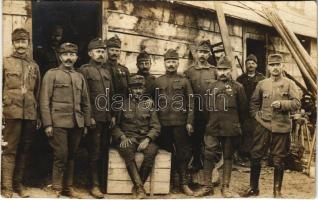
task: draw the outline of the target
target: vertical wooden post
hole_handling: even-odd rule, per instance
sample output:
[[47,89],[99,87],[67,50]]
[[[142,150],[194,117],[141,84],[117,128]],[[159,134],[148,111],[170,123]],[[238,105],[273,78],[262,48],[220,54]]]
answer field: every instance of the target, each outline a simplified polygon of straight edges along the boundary
[[220,1],[214,1],[215,8],[217,15],[221,35],[225,52],[225,53],[229,58],[232,64],[232,78],[235,80],[237,77],[237,68],[235,62],[229,35],[228,28],[226,22],[224,13],[222,7],[222,2]]
[[109,1],[107,0],[101,0],[102,8],[102,25],[101,23],[102,28],[102,32],[101,36],[103,40],[106,40],[107,39],[108,27],[108,15]]

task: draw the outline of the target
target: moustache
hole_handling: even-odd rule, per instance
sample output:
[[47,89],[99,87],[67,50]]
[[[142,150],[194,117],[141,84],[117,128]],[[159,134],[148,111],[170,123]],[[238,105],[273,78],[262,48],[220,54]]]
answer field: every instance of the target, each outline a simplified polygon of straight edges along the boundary
[[65,63],[70,64],[74,63],[73,62],[72,60],[66,60]]

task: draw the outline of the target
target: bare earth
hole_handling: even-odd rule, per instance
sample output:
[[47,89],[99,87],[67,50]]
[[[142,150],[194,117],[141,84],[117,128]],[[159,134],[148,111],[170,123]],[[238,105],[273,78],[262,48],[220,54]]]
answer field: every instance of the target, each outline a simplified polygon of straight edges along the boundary
[[[315,198],[315,179],[309,177],[303,173],[297,172],[286,171],[284,176],[283,187],[282,191],[284,195],[284,198],[293,198],[298,199],[311,198],[309,199]],[[237,167],[233,169],[231,187],[233,191],[238,193],[249,186],[249,172],[244,168],[237,168]],[[273,178],[273,169],[266,166],[262,171],[260,179],[260,198],[272,198]],[[39,197],[50,198],[50,196],[45,190],[38,188],[28,188],[31,197]],[[190,198],[182,194],[170,194],[168,195],[156,195],[152,198],[158,199],[167,198]],[[105,195],[105,199],[123,199],[121,198],[129,199],[133,197],[130,195]],[[88,200],[94,198],[83,188],[77,188],[77,190],[82,192]],[[215,188],[215,195],[212,197],[221,197],[220,186]],[[13,197],[18,197],[16,193]],[[66,196],[61,198],[67,198]]]

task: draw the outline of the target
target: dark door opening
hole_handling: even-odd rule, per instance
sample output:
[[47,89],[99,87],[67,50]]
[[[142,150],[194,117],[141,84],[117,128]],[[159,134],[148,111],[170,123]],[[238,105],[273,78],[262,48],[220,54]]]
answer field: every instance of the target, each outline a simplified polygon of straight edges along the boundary
[[266,47],[265,49],[266,42],[261,40],[256,40],[248,38],[246,40],[246,55],[253,54],[257,57],[258,61],[258,66],[256,70],[261,73],[265,75],[266,73]]
[[77,44],[79,48],[79,58],[74,67],[78,67],[88,62],[89,58],[87,54],[87,46],[90,40],[96,37],[100,37],[101,35],[102,16],[101,7],[101,0],[91,1],[83,1],[79,0],[75,1],[61,1],[39,0],[33,2],[32,1],[33,44],[34,48],[33,53],[35,59],[42,68],[46,67],[51,68],[55,66],[42,66],[48,64],[43,62],[50,62],[55,59],[54,56],[46,56],[43,61],[43,54],[38,52],[44,51],[50,45],[52,34],[52,28],[57,25],[63,28],[62,42],[71,42]]

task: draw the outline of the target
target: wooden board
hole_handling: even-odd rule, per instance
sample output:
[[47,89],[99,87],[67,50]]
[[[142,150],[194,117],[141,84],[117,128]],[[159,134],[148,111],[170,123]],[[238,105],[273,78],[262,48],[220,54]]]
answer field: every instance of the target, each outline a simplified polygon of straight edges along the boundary
[[[110,194],[130,194],[132,190],[133,184],[131,181],[119,181],[110,180],[107,184],[107,193]],[[154,182],[154,184],[153,189],[154,189],[153,193],[156,194],[168,194],[170,189],[170,185],[169,182]],[[150,193],[150,182],[146,182],[144,186],[145,189],[147,193]]]
[[[108,175],[108,181],[112,180],[123,181],[131,181],[131,179],[126,169],[127,168],[117,168],[119,169],[113,168],[109,168]],[[153,181],[158,182],[168,182],[170,179],[170,169],[166,168],[156,168],[155,170],[154,168]],[[150,177],[148,177],[147,181],[150,181]]]
[[9,56],[12,52],[11,38],[12,28],[12,16],[10,15],[1,15],[3,16],[2,23],[3,21],[2,27],[3,25],[3,33],[2,37],[3,41],[3,55],[4,57]]
[[[170,169],[171,165],[171,154],[168,152],[163,150],[159,150],[155,160],[155,168],[159,168],[161,169],[163,168]],[[108,163],[109,169],[116,169],[120,168],[125,169],[126,167],[124,161],[118,152],[118,151],[112,148],[109,151],[109,165]],[[143,160],[143,154],[141,153],[137,153],[136,156],[136,161],[137,165],[140,165],[142,160]]]

